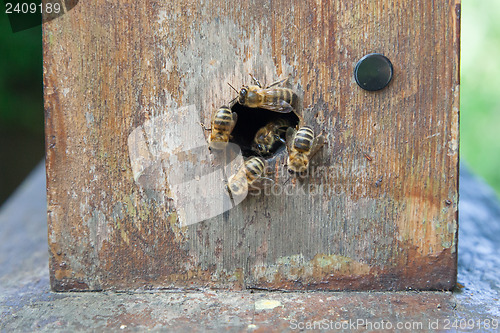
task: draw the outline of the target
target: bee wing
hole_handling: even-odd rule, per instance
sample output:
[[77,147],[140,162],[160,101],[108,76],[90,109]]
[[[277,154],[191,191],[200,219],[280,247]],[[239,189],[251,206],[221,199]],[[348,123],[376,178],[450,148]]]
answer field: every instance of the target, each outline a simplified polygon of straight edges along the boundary
[[284,113],[288,113],[293,111],[293,107],[286,101],[281,98],[281,94],[279,90],[275,89],[263,89],[262,92],[265,102],[261,106],[262,108],[276,112]]
[[309,154],[309,158],[312,158],[326,142],[325,143],[325,139],[323,135],[319,135],[314,138],[311,149]]
[[262,104],[262,108],[272,111],[282,113],[289,113],[293,111],[293,107],[287,102],[283,100],[278,98],[275,102],[267,103]]
[[236,124],[238,116],[237,113],[233,112],[232,112],[232,120],[230,126],[229,132],[231,133],[233,130]]
[[215,121],[216,115],[218,110],[216,108],[212,113],[211,120],[211,124],[213,124],[214,119]]
[[273,185],[276,182],[272,179],[267,177],[262,176],[251,184],[250,183],[248,189],[249,191],[254,190],[259,190],[264,188],[268,188],[268,187]]
[[294,139],[295,135],[297,131],[295,128],[291,127],[289,127],[286,132],[286,142],[287,150],[289,154],[292,150],[292,146]]

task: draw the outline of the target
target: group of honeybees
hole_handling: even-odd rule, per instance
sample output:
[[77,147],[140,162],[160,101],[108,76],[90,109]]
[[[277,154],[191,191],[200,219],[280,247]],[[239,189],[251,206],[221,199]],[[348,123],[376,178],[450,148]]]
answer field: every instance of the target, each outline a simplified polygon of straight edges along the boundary
[[[274,147],[281,142],[286,144],[288,154],[287,165],[289,174],[300,175],[307,171],[310,159],[324,143],[324,139],[322,135],[315,136],[313,129],[305,125],[294,127],[287,119],[278,118],[269,122],[256,132],[251,148],[253,152],[259,156],[250,157],[240,167],[237,172],[228,178],[227,189],[231,195],[240,195],[253,188],[257,188],[258,184],[265,179],[271,180],[265,176],[266,163],[263,157],[269,154]],[[281,113],[296,112],[295,108],[298,98],[296,93],[289,88],[277,87],[288,79],[279,81],[263,88],[260,82],[250,74],[255,85],[243,86],[239,91],[232,87],[238,94],[232,102],[237,101],[240,105],[250,108],[259,108]],[[214,112],[211,127],[211,134],[209,138],[209,148],[217,150],[225,149],[231,138],[231,134],[237,122],[237,114],[225,105]],[[286,133],[285,140],[281,137]]]

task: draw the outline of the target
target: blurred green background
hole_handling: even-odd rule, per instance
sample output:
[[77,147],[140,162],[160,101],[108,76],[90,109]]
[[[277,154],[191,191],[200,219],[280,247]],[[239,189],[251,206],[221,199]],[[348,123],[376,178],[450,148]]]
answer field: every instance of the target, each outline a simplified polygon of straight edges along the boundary
[[[466,162],[473,171],[483,177],[500,194],[500,100],[499,96],[500,82],[500,0],[462,0],[461,57],[461,97],[460,146],[461,160]],[[0,15],[0,193],[0,205],[22,181],[33,167],[44,157],[42,81],[42,65],[41,26],[12,34],[7,15],[2,11]]]
[[481,175],[495,190],[498,196],[500,192],[500,0],[462,0],[461,51],[461,91],[460,122],[460,157],[475,173]]
[[0,205],[22,181],[36,164],[42,160],[44,155],[42,70],[41,26],[39,26],[15,33],[11,29],[8,17],[1,2],[2,11],[0,15]]

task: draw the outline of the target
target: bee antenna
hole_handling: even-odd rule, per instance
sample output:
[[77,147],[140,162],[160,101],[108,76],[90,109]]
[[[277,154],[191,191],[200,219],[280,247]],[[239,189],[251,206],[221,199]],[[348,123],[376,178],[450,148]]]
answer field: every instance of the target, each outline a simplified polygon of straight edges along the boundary
[[236,89],[228,82],[227,84],[237,93],[238,93],[240,92]]
[[238,98],[238,96],[236,96],[236,97],[232,99],[229,103],[229,105],[233,105],[233,102],[237,100]]

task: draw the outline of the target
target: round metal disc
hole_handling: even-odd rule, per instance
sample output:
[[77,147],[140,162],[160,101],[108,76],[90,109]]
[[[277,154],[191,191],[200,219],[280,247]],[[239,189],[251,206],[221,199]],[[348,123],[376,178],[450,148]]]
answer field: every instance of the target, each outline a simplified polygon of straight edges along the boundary
[[391,80],[393,75],[393,68],[392,64],[388,58],[381,54],[373,53],[374,54],[369,54],[360,59],[356,65],[354,72],[355,79],[358,85],[362,88],[369,91],[375,91],[380,90],[387,86]]

